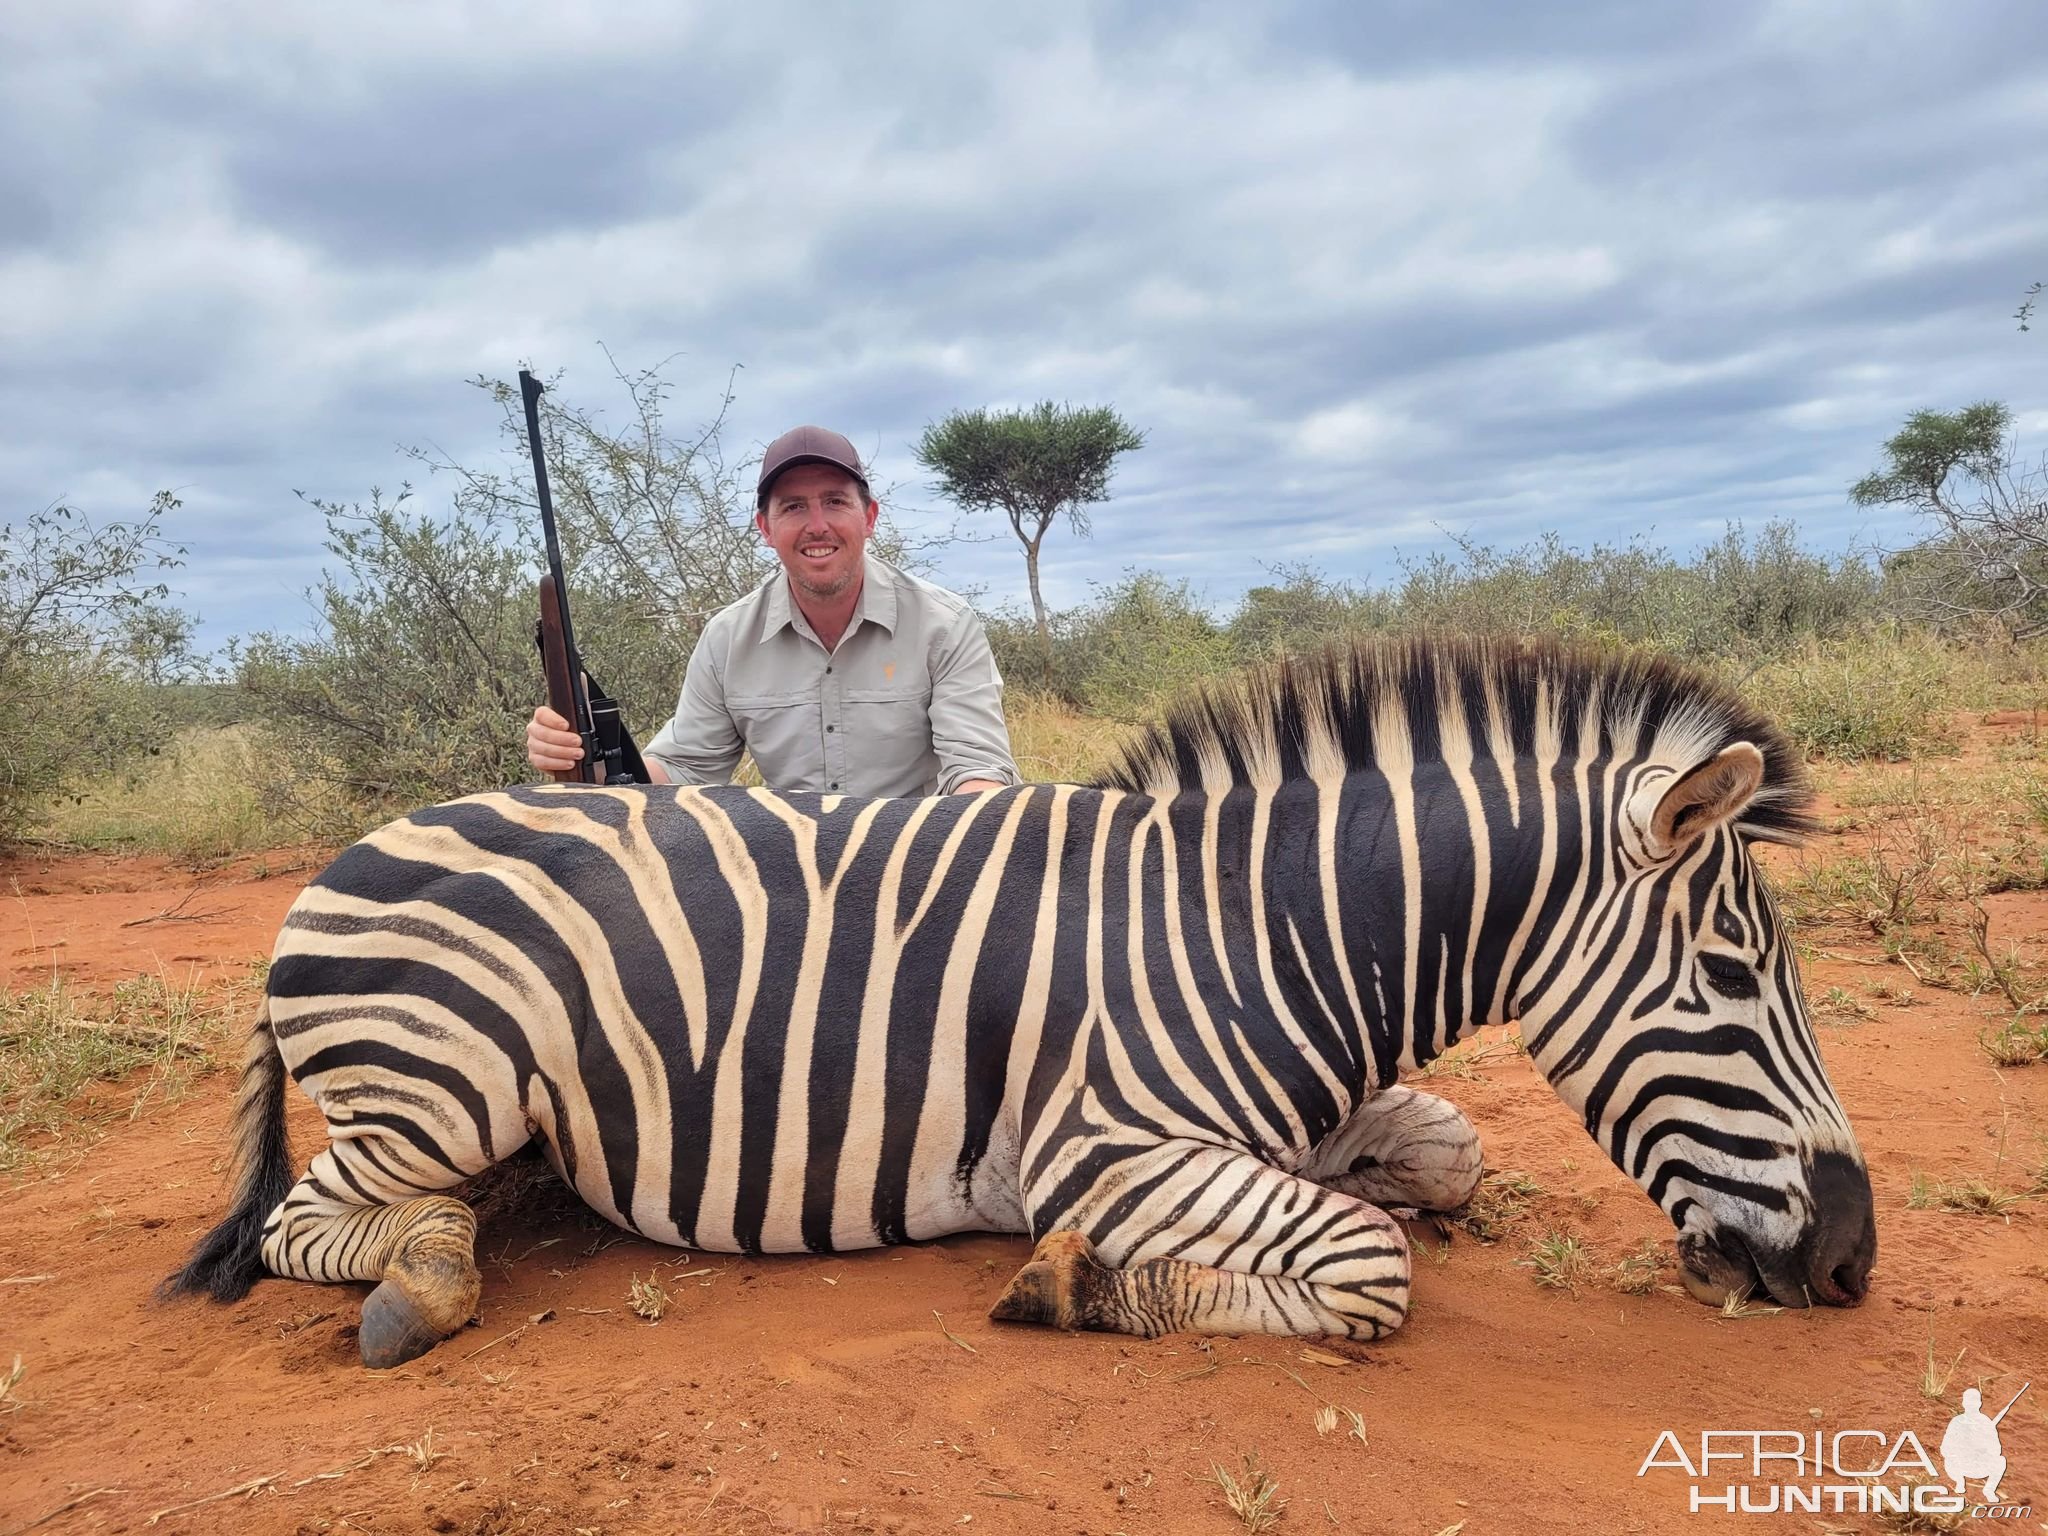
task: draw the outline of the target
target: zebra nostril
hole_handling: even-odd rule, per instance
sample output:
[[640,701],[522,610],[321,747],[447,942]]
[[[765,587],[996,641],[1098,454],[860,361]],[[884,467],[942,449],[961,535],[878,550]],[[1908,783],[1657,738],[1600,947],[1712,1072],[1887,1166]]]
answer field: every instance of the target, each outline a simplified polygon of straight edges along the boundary
[[1841,1152],[1827,1151],[1815,1157],[1810,1186],[1819,1220],[1807,1250],[1806,1273],[1819,1298],[1834,1306],[1860,1303],[1869,1290],[1869,1276],[1876,1257],[1877,1237],[1868,1174],[1859,1162]]

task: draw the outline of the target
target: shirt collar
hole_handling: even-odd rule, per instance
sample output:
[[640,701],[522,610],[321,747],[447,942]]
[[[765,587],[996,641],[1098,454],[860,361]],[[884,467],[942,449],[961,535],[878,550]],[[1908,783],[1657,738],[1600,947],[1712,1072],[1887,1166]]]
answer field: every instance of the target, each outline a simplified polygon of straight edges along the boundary
[[[898,595],[895,574],[890,566],[864,551],[862,589],[847,631],[849,636],[865,622],[874,623],[893,636],[898,620]],[[785,627],[795,628],[799,615],[792,600],[787,572],[779,569],[768,581],[764,597],[764,624],[761,638],[764,642]]]

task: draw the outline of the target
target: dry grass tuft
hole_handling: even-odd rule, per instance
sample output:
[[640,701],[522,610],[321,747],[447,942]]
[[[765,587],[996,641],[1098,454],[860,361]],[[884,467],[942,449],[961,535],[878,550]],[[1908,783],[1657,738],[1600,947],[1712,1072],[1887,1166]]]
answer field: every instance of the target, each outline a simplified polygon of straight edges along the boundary
[[1911,1210],[1934,1210],[1967,1215],[2004,1216],[2030,1197],[2028,1193],[1996,1188],[1980,1179],[1941,1181],[1931,1179],[1924,1173],[1914,1172],[1906,1205]]
[[1926,1359],[1920,1383],[1920,1388],[1924,1396],[1932,1400],[1940,1400],[1945,1396],[1948,1384],[1967,1352],[1967,1348],[1958,1350],[1953,1360],[1944,1369],[1938,1366],[1932,1329],[1930,1329],[1927,1346]]
[[1529,1257],[1517,1263],[1531,1269],[1538,1284],[1547,1288],[1575,1291],[1579,1284],[1590,1278],[1594,1270],[1591,1254],[1577,1236],[1552,1230],[1546,1232],[1532,1242]]
[[1544,1193],[1542,1186],[1525,1172],[1505,1170],[1485,1176],[1455,1220],[1481,1242],[1493,1243],[1528,1212],[1532,1200]]
[[627,1299],[633,1312],[651,1322],[658,1322],[665,1313],[670,1303],[670,1295],[652,1272],[644,1281],[635,1274],[632,1278]]
[[1878,1528],[1885,1531],[1903,1533],[1907,1536],[1939,1536],[1963,1530],[1967,1516],[1967,1511],[1943,1512],[1918,1511],[1910,1508],[1903,1512],[1887,1509],[1879,1512],[1877,1516]]
[[1260,1464],[1255,1453],[1247,1451],[1242,1458],[1242,1475],[1235,1475],[1219,1463],[1212,1463],[1213,1477],[1223,1492],[1227,1505],[1237,1517],[1246,1532],[1256,1536],[1273,1528],[1286,1506],[1286,1501],[1277,1499],[1278,1484]]
[[1727,1295],[1720,1310],[1720,1314],[1724,1319],[1738,1320],[1778,1314],[1785,1310],[1782,1306],[1757,1303],[1753,1305],[1749,1299],[1749,1292],[1745,1290],[1740,1292],[1732,1292]]
[[1446,1078],[1464,1081],[1479,1081],[1482,1075],[1477,1068],[1488,1062],[1525,1053],[1518,1036],[1482,1044],[1473,1039],[1463,1042],[1436,1056],[1416,1071],[1408,1075],[1410,1080],[1439,1079]]
[[1644,1295],[1654,1290],[1667,1261],[1661,1245],[1654,1239],[1644,1239],[1637,1249],[1618,1262],[1609,1272],[1609,1282],[1613,1289],[1629,1295]]
[[17,1353],[10,1369],[0,1373],[0,1417],[21,1411],[26,1405],[24,1400],[17,1395],[15,1390],[24,1378],[25,1370],[22,1357]]
[[414,1468],[414,1480],[432,1468],[434,1464],[445,1457],[446,1453],[435,1449],[433,1443],[433,1431],[430,1427],[417,1442],[395,1445],[386,1449],[388,1453],[398,1456],[410,1462]]
[[[221,1064],[215,1054],[245,1022],[254,986],[245,980],[200,992],[191,983],[179,989],[157,975],[118,984],[105,998],[76,993],[59,977],[24,991],[0,990],[0,1174],[24,1166],[83,1130],[119,1118],[133,1118],[152,1103],[178,1101],[202,1075]],[[89,1091],[93,1084],[118,1082],[147,1069],[130,1094],[96,1099]]]
[[1997,1030],[1979,1032],[1979,1046],[1993,1063],[2003,1067],[2013,1068],[2033,1065],[2048,1057],[2048,1023],[2029,1025],[2023,1017],[2015,1017]]

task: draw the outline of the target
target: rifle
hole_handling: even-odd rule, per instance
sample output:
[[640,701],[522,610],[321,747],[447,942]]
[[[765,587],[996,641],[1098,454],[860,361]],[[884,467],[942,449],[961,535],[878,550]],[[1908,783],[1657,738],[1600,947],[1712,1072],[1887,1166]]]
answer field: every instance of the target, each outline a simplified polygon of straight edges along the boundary
[[583,756],[574,767],[551,774],[559,782],[618,785],[650,782],[642,757],[621,717],[619,707],[582,665],[575,645],[540,432],[538,404],[544,387],[524,368],[519,375],[549,567],[538,583],[540,613],[534,638],[542,656],[548,707],[566,720],[582,738]]
[[1991,1421],[1994,1428],[2006,1415],[2031,1386],[2030,1380],[2020,1390]]

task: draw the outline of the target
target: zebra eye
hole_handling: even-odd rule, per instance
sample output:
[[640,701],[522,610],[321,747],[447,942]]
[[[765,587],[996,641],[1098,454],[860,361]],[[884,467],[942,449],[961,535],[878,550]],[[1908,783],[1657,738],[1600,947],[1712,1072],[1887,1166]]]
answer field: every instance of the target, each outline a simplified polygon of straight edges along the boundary
[[1713,952],[1704,952],[1699,955],[1699,962],[1713,988],[1724,996],[1735,999],[1756,998],[1761,990],[1756,975],[1747,964],[1729,955]]

